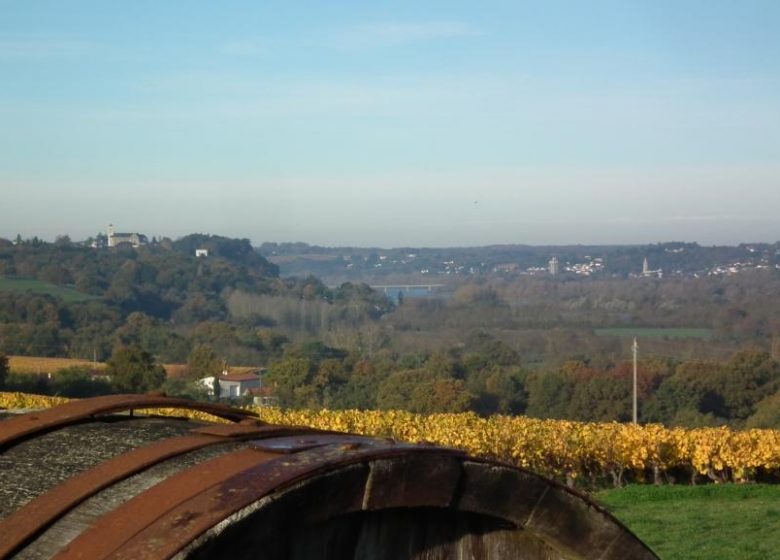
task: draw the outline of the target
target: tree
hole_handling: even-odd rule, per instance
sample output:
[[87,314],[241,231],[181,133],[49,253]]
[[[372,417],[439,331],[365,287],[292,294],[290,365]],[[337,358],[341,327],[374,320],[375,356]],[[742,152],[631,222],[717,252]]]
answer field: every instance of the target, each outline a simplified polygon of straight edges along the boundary
[[209,396],[206,387],[197,381],[180,377],[176,378],[167,378],[161,388],[165,395],[202,401],[208,400]]
[[408,410],[413,411],[412,398],[415,388],[422,383],[431,383],[433,375],[423,369],[410,369],[395,372],[390,375],[381,382],[377,390],[376,403],[378,408],[382,410]]
[[780,428],[780,393],[776,393],[765,398],[758,403],[756,407],[756,412],[746,421],[746,427],[751,428],[767,428],[776,429]]
[[57,370],[49,382],[50,391],[55,394],[67,397],[82,398],[92,397],[111,393],[111,385],[105,380],[99,377],[93,375],[93,370],[87,366],[73,366]]
[[384,410],[407,410],[412,412],[425,414],[439,412],[462,412],[469,409],[475,396],[467,388],[463,380],[436,373],[423,368],[395,372],[382,381],[378,388],[377,395],[377,406]]
[[312,384],[316,391],[316,401],[326,408],[332,407],[332,396],[338,391],[341,386],[349,380],[349,375],[345,368],[343,360],[330,358],[324,360],[320,363],[316,373],[312,380]]
[[189,377],[198,379],[210,376],[218,376],[222,368],[222,364],[218,357],[209,344],[197,344],[190,353],[187,359],[187,371]]
[[438,377],[417,385],[413,388],[409,405],[411,411],[426,414],[444,412],[464,412],[469,410],[474,399],[474,395],[468,391],[463,380],[451,378]]
[[572,384],[564,373],[552,371],[547,373],[541,372],[529,376],[527,384],[528,396],[528,405],[526,409],[526,415],[542,418],[566,418],[569,404],[573,390]]
[[116,350],[107,363],[106,373],[110,376],[114,389],[120,392],[142,393],[157,389],[162,385],[166,378],[166,374],[164,368],[156,362],[153,356],[138,345],[133,345]]
[[9,371],[8,359],[5,354],[0,353],[0,387],[3,387],[5,385],[5,381],[8,375]]
[[56,236],[54,244],[60,247],[68,247],[72,245],[71,238],[66,234]]
[[610,373],[605,373],[587,380],[583,380],[576,383],[573,388],[567,411],[567,417],[581,421],[626,421],[630,419],[631,393],[631,387],[627,379],[622,379]]
[[308,401],[309,394],[303,395],[301,388],[310,384],[312,365],[309,359],[298,357],[290,357],[274,363],[270,368],[267,380],[274,386],[281,405],[287,407],[302,406],[301,400]]
[[756,350],[746,350],[734,354],[722,370],[718,383],[718,388],[723,398],[730,419],[745,419],[755,412],[757,403],[776,391],[780,382],[780,364],[774,361],[769,353]]
[[476,412],[483,415],[496,414],[518,414],[524,412],[527,402],[527,396],[524,385],[528,374],[519,367],[508,367],[492,366],[469,374],[466,380],[469,390],[477,396],[472,405],[472,409]]

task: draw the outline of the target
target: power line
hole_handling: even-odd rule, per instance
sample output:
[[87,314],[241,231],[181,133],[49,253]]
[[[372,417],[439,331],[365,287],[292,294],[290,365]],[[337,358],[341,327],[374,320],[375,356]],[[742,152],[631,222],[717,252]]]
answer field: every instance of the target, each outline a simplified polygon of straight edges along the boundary
[[633,359],[633,423],[636,424],[638,423],[638,414],[637,391],[637,369],[638,347],[637,339],[635,337],[632,345]]

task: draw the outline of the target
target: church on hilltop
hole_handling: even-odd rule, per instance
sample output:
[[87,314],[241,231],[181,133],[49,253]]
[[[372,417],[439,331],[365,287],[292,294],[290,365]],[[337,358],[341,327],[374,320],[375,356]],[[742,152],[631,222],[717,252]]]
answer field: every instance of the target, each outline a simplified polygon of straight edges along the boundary
[[650,269],[647,257],[645,257],[643,263],[642,276],[647,277],[654,277],[663,278],[663,269],[652,270]]
[[131,246],[135,248],[148,244],[148,239],[146,235],[138,233],[115,233],[113,223],[108,226],[107,244],[108,248],[122,246]]

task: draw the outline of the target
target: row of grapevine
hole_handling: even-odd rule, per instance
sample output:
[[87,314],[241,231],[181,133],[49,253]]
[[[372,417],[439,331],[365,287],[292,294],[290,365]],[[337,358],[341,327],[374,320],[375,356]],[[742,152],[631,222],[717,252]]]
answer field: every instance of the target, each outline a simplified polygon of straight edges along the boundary
[[[596,485],[607,479],[618,485],[627,479],[638,481],[695,480],[699,476],[722,482],[730,481],[739,482],[754,480],[758,477],[780,477],[780,430],[732,430],[726,427],[689,429],[614,423],[589,423],[504,416],[484,418],[471,413],[422,415],[401,411],[377,411],[283,410],[272,408],[254,409],[265,422],[298,425],[417,442],[429,442],[444,446],[464,449],[474,455],[498,459],[556,478],[573,482],[579,479]],[[38,408],[57,404],[65,399],[0,392],[0,408]],[[172,414],[188,414],[182,411],[166,411]],[[188,413],[201,419],[202,414]]]
[[559,420],[544,420],[525,417],[495,416],[483,418],[471,413],[422,415],[399,411],[330,411],[257,409],[263,420],[274,423],[303,425],[369,435],[384,436],[414,442],[425,441],[466,450],[471,454],[498,459],[556,478],[572,481],[583,478],[593,485],[607,479],[618,485],[628,478],[636,481],[695,480],[699,475],[720,482],[741,482],[753,480],[758,476],[780,476],[780,432],[773,430],[732,430],[726,427],[689,429],[664,427],[660,425],[639,425],[614,423],[587,423]]

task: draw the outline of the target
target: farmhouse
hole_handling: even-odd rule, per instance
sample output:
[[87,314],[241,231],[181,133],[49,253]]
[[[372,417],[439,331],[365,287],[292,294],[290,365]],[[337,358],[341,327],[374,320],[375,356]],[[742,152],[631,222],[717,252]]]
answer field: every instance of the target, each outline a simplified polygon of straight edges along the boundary
[[231,398],[236,398],[248,394],[251,389],[260,389],[260,377],[257,373],[250,372],[244,373],[222,375],[218,377],[220,388],[220,396]]
[[218,397],[222,398],[238,398],[252,394],[261,388],[261,381],[260,374],[262,370],[256,370],[243,373],[232,373],[224,372],[217,376],[211,376],[200,379],[200,384],[205,387],[209,395],[214,396],[217,382],[219,387]]

